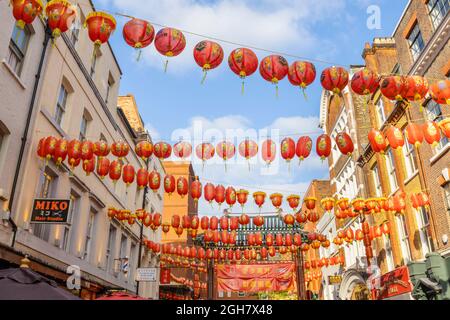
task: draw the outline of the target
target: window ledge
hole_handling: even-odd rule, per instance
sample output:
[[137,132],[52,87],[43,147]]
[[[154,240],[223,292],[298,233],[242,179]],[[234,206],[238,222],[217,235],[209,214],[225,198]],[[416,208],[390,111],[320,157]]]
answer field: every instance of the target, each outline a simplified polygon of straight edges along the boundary
[[450,142],[448,142],[439,152],[430,159],[430,164],[432,165],[440,159],[445,154],[450,150]]
[[389,197],[393,197],[400,189],[400,187],[397,187],[389,196]]
[[410,182],[418,175],[419,171],[417,169],[413,174],[404,181],[405,186],[406,185]]
[[23,90],[26,90],[27,88],[26,86],[20,78],[16,73],[6,61],[5,59],[2,59],[2,63],[4,66],[13,77]]
[[44,116],[50,123],[58,132],[62,137],[66,137],[68,136],[64,130],[61,127],[53,118],[45,108],[41,109],[41,114],[45,115]]

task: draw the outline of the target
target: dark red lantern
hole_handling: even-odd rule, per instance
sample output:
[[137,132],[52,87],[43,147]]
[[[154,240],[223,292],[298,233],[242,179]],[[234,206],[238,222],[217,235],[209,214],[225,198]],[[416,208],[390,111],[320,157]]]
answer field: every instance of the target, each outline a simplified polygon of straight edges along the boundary
[[306,87],[313,83],[316,77],[316,71],[315,67],[312,63],[303,61],[296,61],[289,66],[288,75],[288,79],[292,85],[300,87],[303,91],[306,97],[305,91]]
[[137,183],[139,189],[143,189],[147,186],[149,177],[149,174],[146,168],[141,168],[137,171],[136,175],[136,179]]
[[159,190],[161,182],[161,178],[160,174],[156,171],[152,171],[149,175],[149,185],[150,189],[152,189],[154,193],[157,193]]
[[172,152],[172,148],[171,145],[165,142],[158,142],[158,143],[154,145],[154,152],[155,156],[161,160],[161,161],[167,159],[171,156]]
[[165,192],[169,194],[170,197],[175,191],[176,187],[175,178],[173,175],[166,175],[164,179],[164,188]]
[[296,154],[299,159],[300,163],[309,157],[311,153],[312,149],[312,141],[310,137],[306,136],[302,137],[300,137],[297,143],[296,150]]
[[207,40],[203,40],[196,45],[194,49],[194,59],[199,66],[203,69],[204,75],[202,80],[202,84],[206,77],[208,71],[217,67],[222,63],[224,57],[224,53],[222,47],[218,43],[211,41]]
[[134,182],[135,174],[135,170],[133,166],[129,164],[126,164],[123,168],[122,178],[127,187]]
[[108,175],[110,166],[110,161],[108,158],[104,157],[100,158],[101,157],[97,158],[97,167],[96,171],[100,178],[103,179]]
[[111,162],[109,170],[109,176],[111,180],[115,183],[120,179],[122,171],[122,164],[118,161],[115,161]]
[[83,161],[82,167],[86,174],[86,176],[88,176],[93,172],[95,171],[95,158],[91,158],[90,160]]
[[288,61],[283,57],[279,55],[271,55],[264,58],[261,62],[259,68],[261,76],[266,80],[276,85],[276,90],[278,95],[278,82],[285,78],[289,71]]
[[335,140],[338,147],[342,154],[349,156],[351,156],[354,151],[354,145],[352,140],[350,136],[345,132],[342,132],[337,134]]
[[349,80],[349,74],[345,69],[341,67],[337,67],[333,66],[324,70],[321,75],[321,83],[324,89],[332,92],[336,94],[340,94],[347,85]]
[[379,78],[377,74],[369,69],[365,68],[355,73],[351,81],[351,85],[352,89],[356,94],[361,95],[366,95],[373,94],[379,87]]
[[316,151],[318,155],[322,160],[323,161],[330,156],[331,152],[331,137],[326,134],[322,134],[324,135],[319,136],[317,140],[316,147]]

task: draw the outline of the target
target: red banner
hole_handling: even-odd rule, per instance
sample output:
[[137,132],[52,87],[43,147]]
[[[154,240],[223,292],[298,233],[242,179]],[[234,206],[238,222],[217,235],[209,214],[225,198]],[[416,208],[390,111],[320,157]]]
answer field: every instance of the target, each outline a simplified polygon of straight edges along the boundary
[[160,284],[170,284],[171,282],[171,270],[167,268],[161,268],[160,271]]
[[372,295],[374,300],[381,300],[404,294],[408,293],[412,291],[412,287],[410,281],[408,267],[404,266],[384,275],[380,278],[373,280],[373,286]]
[[296,284],[295,267],[294,263],[284,263],[280,264],[268,264],[246,265],[217,265],[217,284],[219,292],[240,292],[253,293],[270,291],[271,292],[281,292],[285,291],[292,292],[296,292]]

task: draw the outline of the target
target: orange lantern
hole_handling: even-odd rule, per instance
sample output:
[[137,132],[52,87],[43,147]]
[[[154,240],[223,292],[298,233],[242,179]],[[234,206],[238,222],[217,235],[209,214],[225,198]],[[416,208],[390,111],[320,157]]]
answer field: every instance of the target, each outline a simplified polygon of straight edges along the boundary
[[272,201],[272,205],[277,209],[279,209],[281,207],[283,199],[283,195],[278,193],[275,193],[270,196],[270,200]]
[[188,193],[188,182],[186,178],[184,177],[179,177],[177,180],[177,192],[183,199]]
[[395,150],[403,148],[405,141],[402,133],[400,129],[396,127],[392,126],[390,126],[386,131],[386,137],[388,141],[391,148]]
[[203,40],[196,45],[194,49],[194,59],[198,65],[203,69],[204,75],[201,83],[204,83],[208,71],[217,67],[222,63],[224,57],[224,53],[222,47],[218,43],[211,41],[207,40]]
[[110,161],[108,158],[102,157],[103,158],[98,158],[97,163],[97,167],[96,171],[100,178],[103,179],[108,175],[110,166]]
[[261,209],[264,204],[266,196],[266,193],[262,192],[256,192],[252,194],[256,205]]
[[340,94],[347,85],[349,80],[349,74],[345,69],[341,67],[337,67],[333,66],[324,70],[321,75],[321,83],[324,89],[332,92],[336,94]]
[[417,148],[422,144],[424,139],[424,135],[422,129],[422,127],[418,124],[414,123],[410,123],[406,128],[406,136],[409,143]]
[[330,156],[331,152],[331,138],[326,134],[322,134],[324,135],[319,136],[317,140],[316,146],[316,150],[317,154],[321,159],[323,161],[328,157]]
[[166,193],[170,196],[175,192],[176,186],[175,181],[175,177],[172,175],[166,175],[164,179],[164,189]]
[[103,44],[107,42],[114,31],[116,27],[116,22],[115,18],[111,15],[104,12],[91,12],[86,18],[85,22],[85,26],[88,29],[89,37],[94,44],[94,54],[96,54],[96,50]]
[[268,167],[275,159],[276,155],[276,145],[274,141],[270,139],[269,139],[265,141],[264,140],[262,147],[261,154],[262,158],[266,163]]
[[349,156],[351,156],[354,151],[354,145],[352,140],[350,136],[345,132],[342,132],[337,134],[335,140],[338,147],[342,154]]
[[407,76],[405,80],[407,83],[407,91],[406,89],[405,94],[404,98],[405,98],[410,101],[414,101],[423,100],[427,94],[429,89],[429,85],[427,80],[423,77],[415,75],[413,76]]
[[299,212],[295,215],[295,217],[297,222],[300,224],[306,223],[308,221],[308,217],[305,213]]
[[121,160],[128,155],[130,149],[129,148],[128,144],[122,141],[122,140],[118,140],[120,141],[114,142],[111,146],[111,153],[115,156],[119,158],[119,160]]
[[382,230],[383,234],[388,235],[390,234],[390,224],[389,222],[385,222],[385,224],[384,222],[381,228],[382,228]]
[[430,199],[428,194],[424,192],[420,192],[418,195],[419,203],[420,201],[421,206],[425,207],[429,207],[430,205]]
[[248,76],[252,75],[258,68],[258,59],[256,55],[252,50],[245,48],[239,48],[232,51],[229,56],[228,62],[230,69],[242,79],[242,92],[244,92],[244,79]]
[[292,214],[288,214],[283,217],[283,219],[284,223],[288,226],[292,226],[294,225],[296,220],[294,216]]
[[109,176],[111,180],[115,183],[120,179],[122,171],[122,164],[118,161],[115,161],[111,162],[109,170]]
[[364,239],[364,235],[362,231],[362,230],[359,229],[356,231],[355,238],[357,241],[362,241]]
[[393,206],[394,212],[396,212],[398,214],[404,214],[406,207],[405,196],[407,196],[403,193],[400,193],[393,197]]
[[362,213],[364,211],[365,207],[365,203],[364,199],[360,198],[358,198],[354,200],[353,199],[352,204],[353,208],[355,212],[360,213]]
[[317,207],[316,206],[317,199],[313,197],[308,197],[304,199],[304,204],[308,210],[313,210]]
[[248,215],[244,214],[242,214],[239,218],[239,224],[243,226],[248,225],[250,222],[250,217]]
[[387,148],[387,145],[385,137],[381,134],[381,132],[375,129],[372,129],[369,133],[368,138],[373,151],[377,153],[380,153],[384,154]]
[[171,145],[165,142],[158,142],[158,143],[154,145],[154,155],[162,161],[169,158],[170,157],[172,153],[172,149]]
[[253,224],[257,227],[262,227],[264,224],[264,217],[263,217],[259,215],[253,218]]
[[329,197],[321,200],[321,204],[323,208],[326,212],[331,212],[333,209],[335,205],[335,199],[330,197]]
[[240,221],[239,217],[232,217],[230,218],[229,227],[231,231],[236,230],[239,228]]
[[[177,56],[185,49],[186,45],[186,41],[185,37],[182,32],[176,29],[172,28],[164,28],[159,30],[155,38],[155,47],[159,53],[167,57],[172,57]],[[165,70],[167,70],[168,60],[166,60],[165,66]]]
[[425,141],[433,147],[436,147],[439,143],[441,139],[440,129],[438,124],[434,122],[428,121],[423,124],[423,133]]
[[236,192],[236,196],[238,203],[241,205],[242,209],[245,205],[247,201],[249,192],[246,190],[241,189]]
[[320,216],[317,212],[313,211],[308,214],[308,220],[313,223],[317,222],[318,220],[319,222]]
[[138,143],[135,148],[135,151],[138,157],[140,157],[144,162],[148,161],[146,160],[151,157],[153,153],[153,145],[151,142],[147,141],[142,141]]
[[129,164],[123,166],[123,169],[122,178],[127,187],[134,182],[135,174],[135,170],[133,166]]
[[236,198],[236,192],[234,188],[232,187],[228,187],[226,190],[225,194],[225,198],[226,202],[229,206],[231,208],[235,204],[237,199]]
[[267,81],[271,82],[272,84],[276,85],[276,91],[278,95],[278,82],[285,78],[289,71],[289,66],[287,60],[283,57],[279,55],[271,55],[264,58],[261,62],[259,68],[261,76]]
[[295,210],[299,207],[300,203],[300,196],[296,195],[291,195],[287,197],[287,201],[291,209]]
[[13,7],[13,15],[17,22],[16,24],[20,29],[24,29],[26,24],[32,24],[36,16],[40,15],[43,9],[43,5],[41,0],[11,0],[11,4]]
[[191,183],[190,194],[193,199],[196,204],[202,195],[202,185],[200,181],[199,182],[198,177],[195,177],[195,180]]
[[436,103],[441,104],[445,104],[450,105],[450,80],[446,79],[442,80],[435,83],[430,86],[430,93],[432,98]]
[[156,171],[152,171],[149,175],[149,185],[150,189],[152,189],[154,193],[157,193],[159,190],[161,182],[161,178],[160,174]]

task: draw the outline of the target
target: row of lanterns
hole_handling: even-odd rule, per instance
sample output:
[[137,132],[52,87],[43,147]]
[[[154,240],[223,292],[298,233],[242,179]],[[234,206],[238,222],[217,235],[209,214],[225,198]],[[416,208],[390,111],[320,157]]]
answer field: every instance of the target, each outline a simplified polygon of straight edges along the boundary
[[[443,80],[435,83],[430,86],[425,78],[418,76],[393,76],[381,77],[369,69],[363,69],[355,73],[351,81],[347,70],[341,67],[333,67],[324,69],[320,78],[323,88],[336,94],[340,94],[350,81],[352,90],[357,94],[366,96],[375,92],[379,88],[384,96],[391,100],[401,100],[416,101],[424,99],[428,94],[439,104],[450,104],[450,80]],[[304,61],[296,61],[290,65],[284,57],[279,55],[271,55],[266,57],[259,63],[257,56],[250,48],[239,48],[232,51],[228,58],[228,64],[231,70],[242,79],[255,73],[259,67],[260,75],[266,80],[276,85],[287,76],[292,85],[304,89],[316,80],[316,68],[312,63]],[[181,31],[174,28],[167,27],[160,30],[155,34],[154,28],[149,22],[139,19],[133,18],[125,24],[122,34],[126,43],[136,49],[140,50],[151,45],[154,41],[156,50],[162,55],[168,58],[177,56],[183,52],[186,46],[186,40],[184,35]],[[54,38],[70,28],[76,17],[76,9],[70,2],[61,0],[52,0],[47,5],[45,10]],[[96,47],[106,43],[116,28],[116,19],[111,15],[104,12],[91,12],[86,18],[85,25],[88,29],[89,37]],[[195,46],[193,54],[194,60],[202,69],[204,73],[203,82],[208,71],[217,68],[224,60],[224,50],[218,43],[208,40],[202,40]],[[43,7],[41,0],[10,0],[13,7],[13,14],[20,28],[32,23],[36,17],[42,13]]]
[[305,261],[304,264],[304,269],[308,271],[312,269],[319,269],[325,267],[333,266],[338,265],[344,265],[345,263],[345,259],[344,257],[339,255],[340,256],[336,256],[328,258],[324,258],[315,260]]

